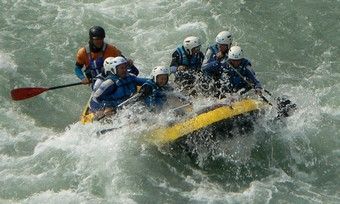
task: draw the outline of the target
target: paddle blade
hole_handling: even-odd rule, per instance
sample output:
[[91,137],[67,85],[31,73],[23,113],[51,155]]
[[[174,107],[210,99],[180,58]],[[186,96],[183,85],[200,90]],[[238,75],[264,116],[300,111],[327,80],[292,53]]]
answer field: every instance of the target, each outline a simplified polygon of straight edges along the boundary
[[44,88],[37,87],[33,88],[23,88],[13,89],[11,92],[12,101],[13,100],[22,100],[30,98],[40,94],[48,90],[48,88]]

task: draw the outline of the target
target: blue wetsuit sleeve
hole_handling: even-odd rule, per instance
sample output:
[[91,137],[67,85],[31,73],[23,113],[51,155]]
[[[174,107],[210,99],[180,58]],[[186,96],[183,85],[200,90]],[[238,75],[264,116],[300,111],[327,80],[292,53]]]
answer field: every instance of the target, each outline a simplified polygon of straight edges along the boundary
[[83,80],[85,77],[82,70],[82,67],[76,65],[76,66],[74,70],[76,76],[81,80]]
[[202,72],[205,74],[210,75],[217,71],[219,71],[217,70],[221,67],[221,63],[220,63],[216,61],[212,61],[212,62],[207,63],[202,66]]
[[135,75],[136,76],[138,76],[139,72],[138,68],[133,65],[132,65],[128,67],[128,72]]
[[253,72],[248,68],[246,68],[246,72],[245,75],[246,73],[245,77],[251,80],[253,84],[255,89],[258,88],[262,88],[261,84],[256,78]]
[[142,97],[146,97],[151,95],[152,93],[152,86],[147,83],[144,83],[141,88],[140,92],[142,95]]
[[179,59],[180,57],[178,51],[176,50],[172,55],[172,59],[170,65],[170,67],[175,66],[173,67],[178,67],[179,65]]
[[[135,68],[135,64],[134,66],[133,64],[128,67],[128,72],[136,76],[138,76],[139,72],[138,68],[136,66]],[[120,55],[127,60],[129,59],[123,55]]]
[[146,81],[150,79],[145,78],[135,77],[135,79],[134,79],[136,84],[139,86],[141,86],[145,83],[148,82]]

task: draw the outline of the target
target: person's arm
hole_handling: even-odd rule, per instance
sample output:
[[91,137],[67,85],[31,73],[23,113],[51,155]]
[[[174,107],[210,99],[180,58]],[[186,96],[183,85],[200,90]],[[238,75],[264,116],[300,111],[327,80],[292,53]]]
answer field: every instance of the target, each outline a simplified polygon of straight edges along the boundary
[[211,61],[212,55],[213,54],[212,50],[208,48],[206,52],[205,57],[202,64],[203,64],[203,66],[209,62]]
[[85,79],[85,76],[82,70],[82,68],[83,66],[76,64],[75,69],[74,67],[74,72],[77,77],[81,80]]
[[255,74],[253,71],[253,68],[252,70],[251,66],[248,65],[246,68],[246,75],[245,77],[249,79],[250,79],[253,84],[255,89],[262,89],[261,83],[256,79]]
[[128,63],[127,62],[128,66],[128,72],[136,76],[140,75],[139,74],[139,70],[138,69],[134,64],[133,60],[126,57],[122,54],[119,56],[121,56],[126,59]]
[[220,62],[216,61],[212,61],[208,63],[203,65],[202,68],[201,67],[203,73],[209,75],[211,75],[217,72],[217,70],[218,72],[221,66],[222,66]]
[[144,98],[150,96],[152,93],[152,86],[146,83],[144,83],[141,88],[139,92],[141,95],[140,99],[141,98]]
[[203,53],[204,52],[200,52],[198,53],[200,61],[199,64],[199,66],[195,68],[197,69],[195,70],[199,70],[200,71],[203,64],[204,57],[205,57]]
[[93,94],[92,99],[93,97],[93,100],[99,103],[103,103],[104,106],[107,107],[111,106],[112,104],[110,103],[111,101],[114,102],[112,98],[112,92],[116,89],[115,86],[116,86],[114,82],[110,79],[106,80],[105,80]]
[[143,84],[145,83],[150,79],[146,78],[136,77],[134,79],[136,84],[139,86],[145,85]]
[[87,84],[90,83],[89,79],[84,75],[83,71],[82,71],[86,63],[86,56],[87,58],[86,49],[83,47],[79,49],[76,55],[76,64],[74,70],[75,75],[81,80],[83,84]]
[[137,67],[136,68],[133,64],[129,66],[128,67],[128,72],[136,76],[140,75],[139,74],[139,71]]
[[172,59],[170,65],[170,67],[174,67],[172,66],[177,67],[179,66],[179,57],[180,59],[179,54],[176,50],[172,55]]
[[93,84],[92,90],[95,91],[99,88],[103,81],[103,79],[102,78],[98,78],[94,81],[96,82]]

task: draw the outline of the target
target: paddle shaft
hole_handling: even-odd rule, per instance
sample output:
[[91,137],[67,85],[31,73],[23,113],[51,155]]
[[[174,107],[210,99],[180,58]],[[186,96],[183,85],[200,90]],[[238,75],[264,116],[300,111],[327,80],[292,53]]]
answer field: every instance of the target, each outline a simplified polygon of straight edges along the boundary
[[136,94],[127,99],[118,105],[117,104],[117,108],[120,108],[133,100],[136,99],[141,96],[141,93],[137,93],[139,94]]
[[[137,93],[139,94],[136,94],[132,96],[124,101],[122,103],[118,104],[116,108],[119,109],[117,108],[122,108],[122,107],[135,99],[139,99],[137,98],[141,96],[141,93]],[[103,114],[98,116],[98,117],[94,120],[99,121],[108,116],[108,114],[107,113],[103,113]],[[109,112],[111,112],[110,110]]]
[[72,86],[80,85],[84,83],[81,82],[77,82],[79,83],[65,84],[67,85],[56,86],[48,88],[46,89],[48,90],[52,90],[57,89],[64,88]]
[[178,107],[171,109],[169,110],[172,111],[176,111],[180,109],[184,108],[188,106],[191,106],[192,104],[193,103],[188,103],[183,105],[182,105]]

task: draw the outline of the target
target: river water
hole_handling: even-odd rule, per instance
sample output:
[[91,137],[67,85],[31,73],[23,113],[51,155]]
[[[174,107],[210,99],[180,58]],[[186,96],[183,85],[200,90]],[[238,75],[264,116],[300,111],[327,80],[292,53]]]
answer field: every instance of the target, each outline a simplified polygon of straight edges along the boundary
[[[104,0],[31,0],[0,0],[0,81],[3,86],[0,91],[0,203],[340,203],[340,107],[340,58],[339,54],[340,36],[340,0],[292,0],[288,1],[250,0],[225,1],[219,0],[135,0]],[[102,25],[106,30],[106,41],[114,44],[139,67],[143,76],[147,76],[155,65],[169,65],[171,54],[187,35],[197,35],[203,40],[203,49],[213,42],[216,34],[222,30],[230,30],[234,36],[234,43],[242,46],[246,55],[252,62],[258,78],[266,89],[277,96],[286,95],[298,104],[299,110],[281,126],[265,122],[250,135],[223,142],[217,146],[212,154],[200,150],[196,160],[154,146],[145,142],[140,134],[147,126],[131,128],[122,117],[118,125],[125,124],[122,128],[99,137],[94,133],[104,126],[96,123],[84,127],[77,121],[91,91],[88,86],[78,86],[46,92],[31,99],[15,102],[10,99],[9,91],[18,87],[47,87],[77,82],[78,80],[73,73],[76,51],[88,41],[88,29],[93,25]]]

